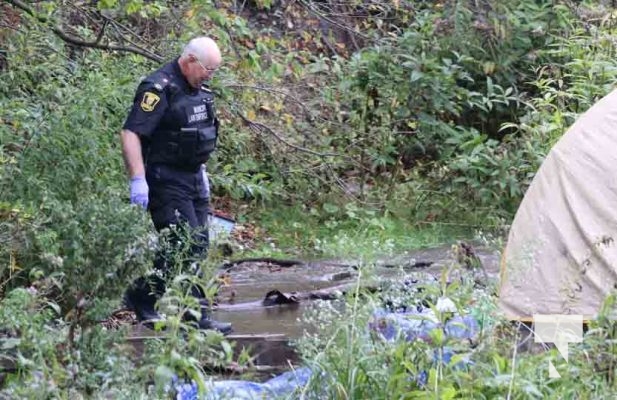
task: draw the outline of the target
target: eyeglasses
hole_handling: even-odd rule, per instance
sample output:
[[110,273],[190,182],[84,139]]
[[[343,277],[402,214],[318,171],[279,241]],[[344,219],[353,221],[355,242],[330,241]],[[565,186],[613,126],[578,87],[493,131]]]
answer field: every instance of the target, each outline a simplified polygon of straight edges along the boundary
[[196,58],[194,58],[197,62],[206,72],[211,73],[215,72],[218,68],[209,68],[203,65],[198,58],[194,57]]

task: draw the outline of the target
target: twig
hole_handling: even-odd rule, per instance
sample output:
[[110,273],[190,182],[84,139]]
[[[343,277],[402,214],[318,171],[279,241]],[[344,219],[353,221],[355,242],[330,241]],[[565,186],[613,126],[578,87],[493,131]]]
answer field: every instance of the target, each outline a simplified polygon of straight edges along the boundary
[[[353,194],[342,182],[336,175],[332,169],[328,168],[335,180],[336,184],[334,187],[338,188],[342,193],[346,197],[361,204],[369,206],[381,206],[382,203],[375,202],[371,202],[361,199]],[[331,183],[318,174],[312,174],[311,176],[324,184],[324,186],[332,187]],[[308,167],[298,173],[307,172]]]
[[[136,43],[123,35],[122,30],[126,31],[126,33],[139,39],[146,43],[149,43],[143,40],[138,34],[129,28],[122,24],[117,21],[107,17],[101,14],[101,17],[109,22],[116,31],[120,37],[119,39],[130,44],[131,45],[137,48],[141,48],[141,46]],[[143,50],[147,51],[154,56],[158,56],[157,54],[146,49]]]
[[357,42],[355,36],[353,35],[351,35],[350,38],[351,41],[357,53],[361,48]]
[[332,169],[331,166],[327,165],[326,167],[330,172],[337,185],[339,186],[345,195],[360,203],[364,203],[364,200],[360,197],[357,196],[351,192],[347,186],[337,175]]
[[[149,44],[147,41],[143,40],[142,36],[134,31],[132,29],[125,25],[119,22],[118,21],[108,17],[101,13],[100,16],[102,18],[109,21],[116,29],[120,28],[130,35],[141,41],[146,43]],[[138,45],[134,44],[135,43],[122,36],[122,39],[133,45],[137,47],[139,47]],[[121,36],[122,34],[119,29],[118,32]]]
[[24,31],[16,27],[6,24],[0,24],[0,28],[6,28],[11,29],[18,32],[22,32]]
[[[507,400],[510,400],[511,398],[514,382],[516,367],[516,357],[517,353],[518,345],[515,344],[512,359],[512,367],[511,374],[508,391],[507,398]],[[516,342],[514,343],[518,342],[518,334],[519,332],[517,328],[517,333],[515,338]]]

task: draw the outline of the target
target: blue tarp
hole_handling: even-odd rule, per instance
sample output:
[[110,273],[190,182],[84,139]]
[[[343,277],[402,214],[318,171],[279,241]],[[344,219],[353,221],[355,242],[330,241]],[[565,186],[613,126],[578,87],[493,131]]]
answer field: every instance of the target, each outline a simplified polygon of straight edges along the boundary
[[176,400],[195,400],[199,399],[210,400],[256,400],[271,399],[289,396],[294,393],[295,390],[303,388],[309,381],[311,374],[311,369],[305,367],[286,372],[263,383],[239,380],[230,380],[209,382],[207,385],[207,394],[202,397],[198,397],[198,390],[195,382],[180,384],[175,385],[176,395]]
[[[444,326],[436,320],[431,309],[418,312],[393,313],[382,310],[376,311],[369,325],[370,330],[379,334],[382,339],[389,341],[394,341],[403,338],[408,341],[417,340],[430,340],[430,331],[443,327],[446,337],[456,339],[474,339],[480,331],[479,326],[474,317],[456,315],[449,319]],[[212,400],[232,399],[237,400],[258,400],[278,398],[286,398],[305,387],[311,377],[312,371],[307,367],[302,367],[282,374],[262,383],[238,380],[230,380],[210,382],[207,386],[208,390],[206,395],[201,399]],[[175,383],[176,394],[176,400],[199,400],[196,383],[192,382],[183,384]],[[443,348],[441,354],[437,348],[434,354],[434,362],[441,362],[448,364],[454,353],[449,348]],[[417,379],[418,383],[422,385],[426,382],[427,375],[424,371]],[[459,363],[459,367],[469,364],[468,360]]]
[[408,342],[417,339],[426,340],[430,340],[430,333],[435,329],[443,327],[446,337],[456,339],[473,339],[478,335],[480,328],[475,318],[471,316],[464,316],[456,315],[447,321],[444,326],[436,319],[433,312],[429,308],[419,312],[406,312],[394,313],[383,310],[376,311],[368,327],[373,331],[376,332],[384,339],[390,341],[396,340],[400,336],[404,337]]

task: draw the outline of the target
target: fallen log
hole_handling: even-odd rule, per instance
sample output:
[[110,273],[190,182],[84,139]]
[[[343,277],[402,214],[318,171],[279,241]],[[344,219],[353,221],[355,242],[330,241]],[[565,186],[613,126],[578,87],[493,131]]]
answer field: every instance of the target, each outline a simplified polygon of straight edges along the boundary
[[305,265],[304,261],[292,259],[280,259],[268,257],[259,257],[255,258],[246,258],[228,262],[222,264],[219,268],[226,271],[238,265],[251,262],[256,263],[260,262],[265,263],[274,264],[283,267],[291,267],[297,265]]
[[[311,263],[306,261],[294,259],[281,259],[270,257],[256,257],[252,258],[245,258],[226,262],[220,265],[219,269],[226,271],[234,267],[244,263],[264,263],[276,265],[284,268],[296,266],[306,266]],[[326,264],[333,266],[344,268],[349,268],[357,270],[359,265],[355,264],[350,264],[335,262],[326,262]]]
[[[333,300],[356,290],[357,284],[353,282],[313,291],[284,293],[277,290],[272,290],[267,293],[264,300],[239,303],[218,303],[214,305],[214,309],[227,311],[253,309],[258,308],[291,305],[298,305],[301,301],[312,300]],[[364,292],[375,293],[381,289],[376,285],[364,285],[359,288],[360,292]]]

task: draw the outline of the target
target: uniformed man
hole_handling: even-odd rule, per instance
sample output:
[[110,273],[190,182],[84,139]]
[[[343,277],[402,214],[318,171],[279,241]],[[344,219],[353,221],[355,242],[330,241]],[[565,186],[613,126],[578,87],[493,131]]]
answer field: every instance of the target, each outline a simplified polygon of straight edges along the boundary
[[[194,261],[205,257],[208,246],[207,218],[209,209],[209,188],[205,164],[217,143],[219,123],[215,113],[213,93],[204,86],[204,82],[211,78],[222,62],[220,50],[212,38],[198,37],[188,43],[179,57],[161,67],[142,81],[136,92],[134,103],[121,132],[123,154],[130,181],[130,202],[148,209],[155,227],[159,231],[165,228],[177,229],[182,226],[189,226],[192,234],[191,251]],[[131,285],[125,294],[125,301],[135,312],[140,321],[159,320],[159,316],[155,309],[155,303],[163,294],[170,270],[169,262],[170,255],[160,252],[155,263],[156,275],[140,278]],[[208,317],[207,303],[201,291],[193,287],[192,294],[200,299],[202,305],[200,321],[196,321],[201,329],[216,329],[226,334],[232,331],[231,324],[213,321]]]

